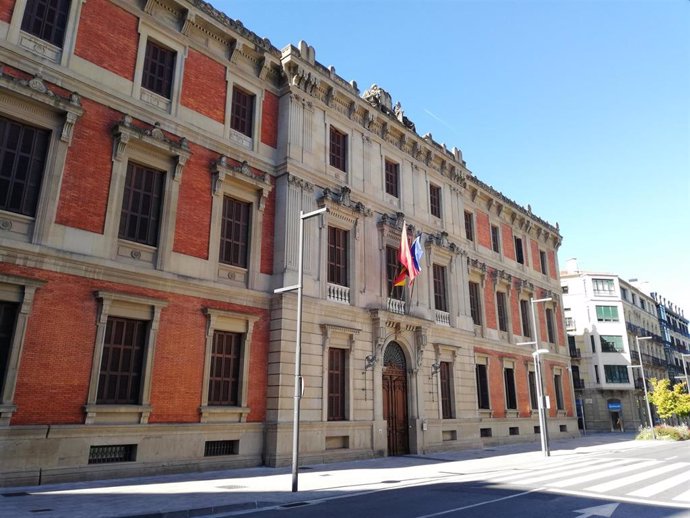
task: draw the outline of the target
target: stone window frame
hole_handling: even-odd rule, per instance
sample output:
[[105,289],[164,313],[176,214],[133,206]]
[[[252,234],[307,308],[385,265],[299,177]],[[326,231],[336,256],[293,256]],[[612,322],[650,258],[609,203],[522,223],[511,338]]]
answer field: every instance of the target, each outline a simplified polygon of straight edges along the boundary
[[[159,30],[144,18],[140,18],[138,27],[139,39],[136,56],[134,75],[131,94],[134,99],[142,103],[147,107],[154,107],[176,117],[180,103],[184,70],[184,64],[188,51],[187,44],[180,39],[173,37],[169,33]],[[171,94],[169,99],[162,96],[143,87],[142,82],[146,53],[147,43],[149,39],[162,46],[176,52],[171,89]]]
[[[439,343],[433,343],[434,355],[434,366],[432,366],[432,377],[437,376],[436,384],[434,388],[438,396],[438,418],[444,420],[449,420],[456,419],[458,415],[457,407],[458,399],[456,393],[456,388],[458,385],[456,382],[456,368],[458,364],[458,351],[457,347]],[[442,398],[441,375],[440,366],[441,362],[449,363],[450,408],[451,418],[443,417]],[[487,382],[488,380],[488,370],[487,372]]]
[[[532,361],[528,361],[530,362],[526,362],[527,366],[526,371],[528,395],[528,400],[529,410],[531,415],[538,415],[538,401],[539,401],[537,384],[539,381],[537,375],[535,363]],[[534,373],[534,393],[532,393],[532,389],[530,385],[529,374]],[[532,397],[537,404],[535,406],[532,405]]]
[[39,74],[28,80],[21,80],[5,75],[0,70],[0,86],[3,90],[0,96],[0,114],[20,123],[50,131],[50,136],[35,214],[33,217],[7,211],[0,211],[0,236],[37,244],[44,244],[48,239],[55,221],[67,153],[71,144],[74,126],[84,112],[78,94],[71,94],[69,98],[63,98],[50,90]]
[[[508,274],[494,270],[492,273],[494,282],[494,297],[496,316],[497,331],[502,338],[512,344],[514,335],[513,330],[512,305],[513,294],[512,277]],[[505,317],[506,331],[502,331],[499,324],[500,320],[498,304],[498,292],[505,294]]]
[[[236,166],[230,165],[229,158],[225,154],[211,165],[212,188],[211,221],[209,239],[209,260],[216,279],[220,282],[250,289],[257,289],[259,285],[262,233],[266,202],[273,186],[268,175],[264,173],[254,173],[245,161]],[[220,245],[223,205],[223,200],[226,195],[243,202],[251,203],[247,269],[220,262]]]
[[[443,219],[444,202],[443,197],[443,187],[440,183],[429,181],[428,195],[429,203],[429,213],[434,219],[439,220]],[[433,201],[436,196],[437,208],[433,209],[434,205]],[[433,210],[437,210],[438,212],[436,215]]]
[[[99,302],[96,324],[96,333],[87,401],[84,407],[85,415],[85,424],[121,423],[136,424],[147,424],[151,411],[151,391],[153,367],[158,331],[162,309],[168,305],[167,301],[154,298],[102,290],[94,293],[95,297]],[[110,316],[149,321],[148,332],[140,383],[140,401],[137,405],[121,404],[97,404],[98,386],[108,320]]]
[[479,299],[477,302],[481,320],[479,324],[473,323],[473,327],[475,336],[486,336],[487,330],[487,322],[485,294],[485,284],[487,280],[487,266],[470,258],[469,263],[467,284],[468,296],[468,316],[472,322],[471,313],[471,306],[469,298],[469,283],[472,282],[478,284],[478,291]]
[[[429,271],[430,278],[427,284],[428,294],[429,308],[432,313],[432,319],[438,322],[435,312],[447,313],[448,317],[448,324],[442,324],[454,327],[457,323],[456,315],[458,311],[459,303],[456,292],[451,288],[456,284],[458,272],[456,270],[456,263],[459,259],[460,250],[458,246],[449,241],[446,233],[444,232],[429,236],[424,244],[426,261],[426,270]],[[445,268],[445,290],[447,309],[445,312],[436,309],[435,304],[435,284],[433,280],[433,265],[437,265]]]
[[41,58],[60,65],[64,67],[68,66],[70,58],[74,51],[78,29],[78,23],[82,7],[86,0],[71,0],[65,30],[65,37],[62,47],[56,46],[29,33],[25,32],[21,28],[28,0],[16,0],[7,34],[7,41],[18,46],[24,51],[35,55]]
[[[562,368],[558,367],[554,367],[552,373],[552,381],[554,385],[554,395],[556,411],[559,415],[565,412],[565,396],[563,378],[564,380],[564,373]],[[560,388],[556,382],[556,376],[559,376],[560,382]],[[561,406],[559,407],[559,402],[558,397],[560,391],[560,402]]]
[[490,222],[489,228],[490,228],[491,247],[491,251],[499,256],[503,256],[502,237],[502,230],[500,224],[494,224]]
[[[383,156],[384,190],[385,195],[395,199],[397,203],[401,198],[401,163],[387,156]],[[389,192],[389,187],[396,192]],[[389,183],[389,176],[391,177],[391,181]]]
[[18,372],[21,361],[25,338],[37,290],[46,284],[46,281],[37,280],[15,275],[0,274],[0,300],[16,303],[19,305],[8,356],[4,383],[0,387],[0,427],[9,426],[11,418],[17,407],[14,401]]
[[478,398],[479,389],[477,382],[476,367],[479,365],[484,365],[486,369],[487,387],[488,408],[479,408],[479,401],[477,398],[477,409],[480,417],[493,417],[493,412],[491,394],[490,371],[490,360],[488,355],[475,355],[475,394]]
[[[519,407],[519,401],[517,388],[516,371],[516,366],[517,364],[514,359],[504,358],[502,361],[502,376],[503,384],[504,404],[507,417],[518,417]],[[508,387],[506,384],[506,369],[512,369],[513,373],[513,390],[515,401],[515,408],[508,408]]]
[[[244,77],[238,75],[236,71],[226,68],[226,82],[227,88],[225,108],[224,129],[224,138],[227,140],[248,151],[258,152],[261,139],[262,121],[262,109],[264,97],[264,90],[260,83],[248,80]],[[233,94],[235,86],[246,93],[254,96],[254,104],[252,118],[252,136],[250,137],[236,130],[232,129],[231,125],[232,117]]]
[[[167,138],[156,124],[152,129],[142,130],[134,126],[130,116],[126,115],[123,120],[115,125],[113,129],[114,144],[113,148],[111,177],[108,198],[108,206],[104,228],[104,235],[111,248],[108,252],[109,258],[130,262],[136,265],[147,265],[160,270],[165,270],[171,260],[174,238],[180,185],[184,166],[191,155],[185,138],[175,142]],[[130,161],[165,172],[162,207],[159,222],[158,243],[155,247],[127,240],[119,237],[119,229],[128,165]]]
[[[357,337],[361,330],[357,328],[351,328],[337,325],[325,324],[321,324],[322,340],[322,413],[321,418],[323,423],[341,423],[344,421],[328,421],[328,388],[329,350],[331,347],[336,348],[345,349],[346,376],[345,391],[345,421],[353,421],[355,408],[354,393],[354,374],[355,370],[353,365],[354,353],[356,349]],[[346,335],[347,343],[346,345],[334,343],[332,339],[334,334]]]
[[[202,384],[201,399],[199,410],[201,423],[220,422],[245,422],[251,409],[248,405],[249,385],[249,368],[254,326],[261,317],[251,314],[205,307],[203,311],[206,317],[206,330],[204,356],[204,367]],[[243,342],[241,346],[241,357],[238,406],[208,405],[208,394],[213,344],[215,331],[223,331],[239,333],[243,334]]]

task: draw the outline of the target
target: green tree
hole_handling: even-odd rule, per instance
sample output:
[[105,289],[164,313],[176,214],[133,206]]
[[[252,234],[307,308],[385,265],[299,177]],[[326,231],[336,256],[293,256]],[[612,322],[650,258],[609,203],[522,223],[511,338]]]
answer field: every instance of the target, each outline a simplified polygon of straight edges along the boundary
[[685,383],[678,383],[671,389],[669,379],[662,379],[650,378],[650,383],[652,391],[649,394],[649,401],[656,407],[658,415],[663,419],[667,419],[674,415],[683,416],[690,415],[690,396],[685,388]]

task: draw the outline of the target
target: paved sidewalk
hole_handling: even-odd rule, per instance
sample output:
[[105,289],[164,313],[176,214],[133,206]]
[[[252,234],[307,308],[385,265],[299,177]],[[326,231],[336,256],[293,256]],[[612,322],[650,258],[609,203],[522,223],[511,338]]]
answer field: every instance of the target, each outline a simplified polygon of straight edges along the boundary
[[[227,516],[251,509],[295,505],[304,502],[344,496],[356,493],[435,481],[464,474],[488,472],[530,462],[552,462],[542,455],[539,442],[472,450],[384,458],[302,467],[299,476],[299,493],[291,492],[291,468],[270,468],[264,467],[197,473],[0,489],[0,516],[10,518],[36,517],[55,518],[174,518]],[[653,441],[634,441],[633,433],[613,434],[591,434],[577,439],[552,441],[552,459],[557,462],[559,457],[597,451],[618,452],[656,446]]]

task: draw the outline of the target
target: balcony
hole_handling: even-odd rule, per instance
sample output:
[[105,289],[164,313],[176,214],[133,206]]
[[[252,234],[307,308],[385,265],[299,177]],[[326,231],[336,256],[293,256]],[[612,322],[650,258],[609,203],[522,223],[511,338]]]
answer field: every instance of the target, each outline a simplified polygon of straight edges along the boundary
[[450,326],[449,315],[449,313],[443,311],[435,310],[435,320],[437,324],[445,326]]
[[573,379],[573,385],[576,390],[579,389],[583,389],[585,388],[585,384],[584,380],[580,379]]
[[569,349],[570,357],[573,358],[581,358],[581,351],[577,348],[571,348]]
[[387,310],[392,313],[404,315],[405,313],[405,301],[391,298],[387,298]]
[[328,283],[327,286],[327,296],[328,300],[344,304],[350,304],[350,287],[344,286]]

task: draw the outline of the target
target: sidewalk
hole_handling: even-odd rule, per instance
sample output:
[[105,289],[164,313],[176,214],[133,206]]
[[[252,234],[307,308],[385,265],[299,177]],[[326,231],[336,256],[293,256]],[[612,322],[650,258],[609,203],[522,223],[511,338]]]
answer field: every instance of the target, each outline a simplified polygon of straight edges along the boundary
[[[264,467],[197,473],[0,489],[0,516],[18,518],[42,516],[48,518],[174,518],[228,516],[236,512],[259,508],[298,505],[303,502],[340,497],[373,490],[423,483],[459,475],[493,471],[528,462],[550,462],[542,454],[538,442],[481,449],[386,458],[301,467],[299,475],[299,493],[291,492],[291,468],[272,468]],[[598,451],[622,451],[653,446],[652,441],[634,441],[634,433],[607,433],[551,442],[552,458]]]

